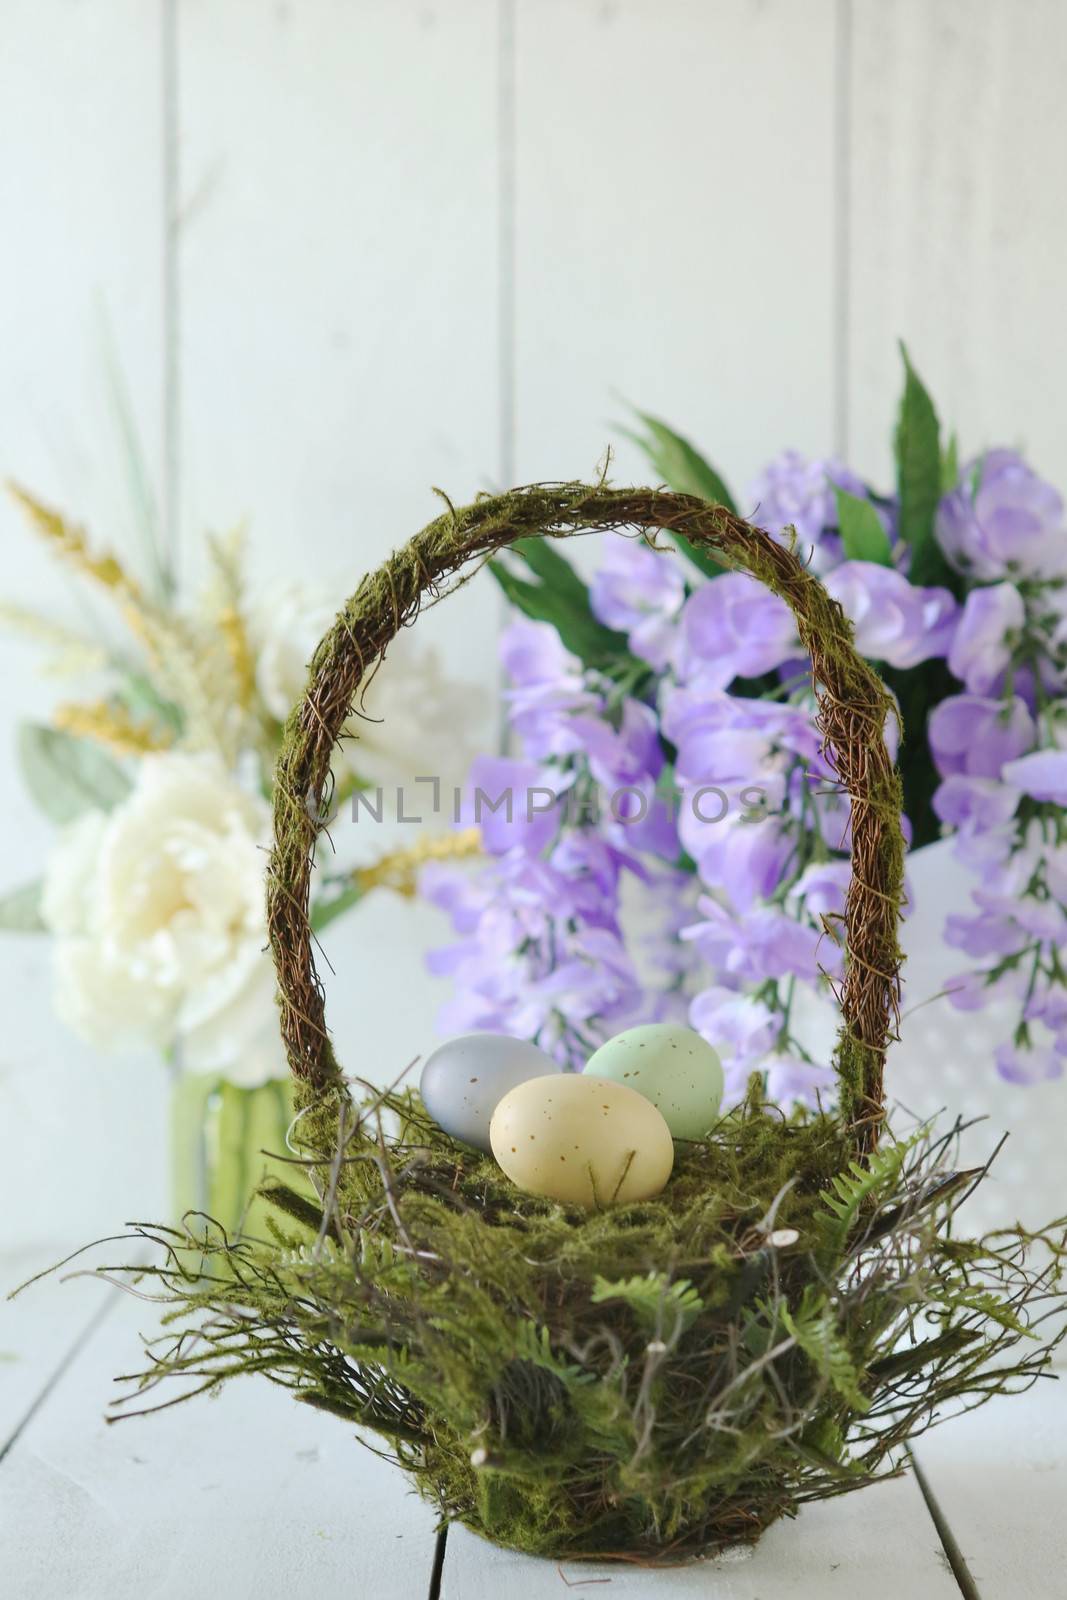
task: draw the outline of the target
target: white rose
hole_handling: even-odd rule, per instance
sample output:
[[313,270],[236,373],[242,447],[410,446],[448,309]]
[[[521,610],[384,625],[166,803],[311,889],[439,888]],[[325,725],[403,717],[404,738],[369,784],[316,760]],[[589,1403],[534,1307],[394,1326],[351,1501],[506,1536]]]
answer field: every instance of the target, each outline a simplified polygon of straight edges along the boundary
[[269,822],[266,805],[239,788],[212,757],[162,753],[144,759],[131,795],[108,814],[90,812],[68,828],[48,863],[43,900],[44,918],[55,934],[57,1011],[82,1037],[99,1046],[179,1044],[183,1066],[193,1071],[221,1071],[237,1083],[254,1084],[286,1070],[273,1001],[273,970],[265,946],[264,875]]
[[395,637],[357,704],[358,714],[350,725],[354,737],[345,744],[350,762],[361,778],[377,785],[410,784],[416,776],[436,776],[447,786],[462,783],[474,753],[471,728],[483,704],[479,691],[448,677],[436,648],[418,645],[409,627]]
[[318,643],[336,618],[338,607],[323,591],[313,591],[298,583],[272,585],[254,604],[249,620],[249,630],[256,661],[256,682],[259,694],[269,714],[283,723],[306,687],[308,665]]
[[[366,684],[337,757],[345,770],[376,786],[410,785],[416,776],[437,776],[447,787],[462,782],[474,750],[472,728],[485,703],[479,691],[448,677],[436,649],[419,644],[407,627],[388,646],[385,658]],[[253,610],[251,632],[257,659],[257,687],[270,715],[283,721],[306,690],[307,667],[317,644],[336,618],[338,606],[322,592],[293,585],[272,589]]]

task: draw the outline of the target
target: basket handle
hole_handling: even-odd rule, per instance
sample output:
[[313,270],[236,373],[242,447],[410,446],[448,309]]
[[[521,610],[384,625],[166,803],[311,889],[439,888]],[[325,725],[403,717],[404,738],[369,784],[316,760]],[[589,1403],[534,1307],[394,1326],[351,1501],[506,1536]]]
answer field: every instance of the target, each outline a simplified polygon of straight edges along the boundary
[[324,1096],[344,1083],[325,1023],[323,988],[315,966],[307,909],[332,753],[366,673],[402,626],[414,622],[424,595],[436,596],[466,567],[524,537],[560,537],[600,530],[669,531],[756,577],[790,606],[812,663],[820,728],[827,755],[851,800],[852,868],[845,909],[846,968],[839,994],[842,1020],[834,1055],[843,1118],[859,1155],[875,1148],[884,1116],[884,1055],[899,1018],[899,919],[904,887],[900,780],[885,745],[884,728],[896,705],[876,673],[858,654],[843,610],[791,550],[721,506],[667,491],[572,484],[523,487],[444,512],[362,582],[314,653],[306,694],[286,722],[274,785],[274,834],[267,893],[269,936],[279,984],[282,1033],[293,1074]]

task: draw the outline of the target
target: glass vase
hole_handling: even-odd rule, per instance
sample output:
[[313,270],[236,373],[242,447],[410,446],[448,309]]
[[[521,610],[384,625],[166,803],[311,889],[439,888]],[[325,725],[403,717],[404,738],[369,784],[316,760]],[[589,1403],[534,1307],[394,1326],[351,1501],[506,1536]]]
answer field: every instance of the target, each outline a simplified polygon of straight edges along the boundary
[[171,1128],[171,1185],[173,1216],[176,1222],[188,1211],[201,1211],[223,1227],[231,1237],[239,1232],[255,1238],[267,1238],[266,1217],[282,1222],[281,1214],[255,1193],[266,1177],[273,1178],[310,1195],[310,1185],[300,1167],[280,1158],[287,1158],[286,1134],[294,1113],[291,1086],[288,1080],[271,1080],[254,1087],[239,1086],[220,1076],[178,1073],[172,1087]]

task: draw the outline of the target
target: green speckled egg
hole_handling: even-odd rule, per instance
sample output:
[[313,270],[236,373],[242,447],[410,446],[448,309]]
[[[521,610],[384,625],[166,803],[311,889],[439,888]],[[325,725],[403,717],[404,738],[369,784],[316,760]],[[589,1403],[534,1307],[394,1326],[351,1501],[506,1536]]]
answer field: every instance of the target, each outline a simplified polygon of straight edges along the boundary
[[698,1140],[705,1136],[718,1117],[724,1088],[724,1077],[719,1055],[699,1034],[679,1024],[651,1024],[630,1028],[604,1043],[590,1059],[584,1071],[635,1089],[659,1109],[675,1139]]

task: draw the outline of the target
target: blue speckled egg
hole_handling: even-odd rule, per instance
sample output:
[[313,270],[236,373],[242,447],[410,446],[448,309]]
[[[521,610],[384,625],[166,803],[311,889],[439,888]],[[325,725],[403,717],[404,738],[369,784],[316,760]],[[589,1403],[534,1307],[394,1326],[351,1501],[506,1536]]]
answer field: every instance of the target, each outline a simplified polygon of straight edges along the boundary
[[427,1059],[421,1075],[420,1094],[430,1116],[450,1136],[490,1153],[490,1121],[499,1102],[509,1091],[527,1080],[561,1072],[559,1067],[545,1052],[530,1042],[495,1033],[483,1032],[461,1036],[444,1043]]

